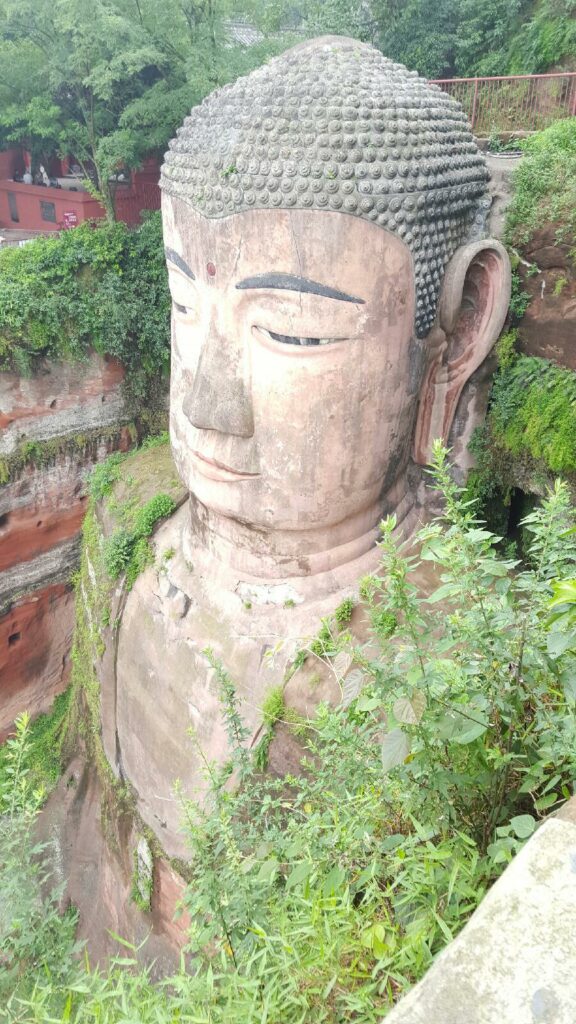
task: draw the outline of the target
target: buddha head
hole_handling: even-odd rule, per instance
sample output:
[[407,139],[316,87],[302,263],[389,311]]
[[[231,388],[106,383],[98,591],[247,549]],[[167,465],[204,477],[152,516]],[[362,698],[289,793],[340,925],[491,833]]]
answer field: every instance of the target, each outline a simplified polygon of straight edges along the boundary
[[409,460],[426,463],[434,436],[447,438],[463,385],[492,349],[509,304],[509,266],[501,244],[483,238],[487,207],[487,169],[457,102],[368,45],[329,36],[297,46],[236,83],[211,93],[186,119],[166,155],[162,173],[164,238],[173,306],[172,335],[171,438],[177,468],[205,521],[232,524],[258,548],[282,537],[277,556],[290,572],[313,572],[308,555],[338,551],[344,559],[372,542],[381,514],[405,503]]

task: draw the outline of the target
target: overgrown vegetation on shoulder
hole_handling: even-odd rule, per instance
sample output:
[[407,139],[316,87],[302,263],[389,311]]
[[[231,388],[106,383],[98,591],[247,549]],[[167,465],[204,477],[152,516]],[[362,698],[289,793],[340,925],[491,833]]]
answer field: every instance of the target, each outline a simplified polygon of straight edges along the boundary
[[104,561],[109,577],[114,580],[126,573],[126,589],[131,589],[137,577],[153,560],[153,552],[148,539],[158,521],[171,515],[176,510],[176,504],[170,496],[165,494],[158,494],[143,505],[135,509],[125,509],[123,518],[132,525],[119,528],[107,541],[104,550]]
[[[75,579],[76,599],[76,618],[72,650],[72,674],[69,709],[62,732],[63,757],[70,756],[81,746],[97,772],[103,791],[103,823],[106,836],[113,846],[114,826],[108,828],[108,817],[115,818],[128,807],[133,810],[131,795],[126,786],[115,777],[105,755],[101,732],[100,686],[95,667],[105,650],[106,637],[111,644],[120,620],[113,617],[114,592],[118,590],[117,577],[125,573],[125,589],[131,587],[137,576],[152,560],[152,549],[148,539],[159,519],[173,511],[176,504],[170,495],[156,495],[147,501],[140,495],[135,479],[127,470],[147,450],[169,445],[166,433],[147,438],[137,452],[113,454],[93,469],[88,482],[89,494],[88,508],[83,522],[81,564]],[[97,515],[97,505],[119,525],[107,542]],[[115,487],[121,480],[126,499],[119,502],[115,496]],[[164,472],[163,481],[167,488],[174,487],[174,481]],[[120,532],[125,539],[124,546],[112,541]]]
[[559,222],[562,235],[570,239],[576,234],[576,118],[567,118],[556,122],[546,129],[533,135],[520,143],[525,155],[514,173],[514,188],[512,200],[507,211],[506,226],[506,241],[512,245],[522,245],[529,241],[536,229],[547,223]]
[[[116,580],[125,574],[125,587],[130,590],[137,577],[153,560],[153,552],[149,540],[155,526],[161,519],[169,517],[176,510],[177,504],[172,494],[162,493],[153,494],[145,500],[142,496],[136,481],[129,470],[134,458],[138,459],[140,453],[170,445],[168,434],[164,433],[146,438],[137,453],[115,453],[93,469],[89,481],[90,507],[91,511],[101,501],[111,514],[117,527],[102,543],[102,563],[110,580]],[[181,490],[178,480],[167,479],[174,495]],[[114,489],[120,482],[124,484],[122,498],[117,498]]]
[[[576,632],[571,607],[574,585],[560,582],[573,573],[576,539],[568,491],[560,482],[524,523],[532,538],[526,566],[500,556],[496,538],[476,520],[472,506],[450,479],[444,450],[436,446],[433,478],[445,497],[445,516],[419,532],[417,554],[409,554],[395,538],[393,518],[383,523],[381,573],[363,582],[362,594],[370,609],[374,630],[368,645],[354,645],[345,631],[332,642],[349,655],[350,681],[340,707],[321,706],[308,726],[302,773],[281,779],[262,776],[249,743],[231,678],[210,652],[230,746],[230,761],[224,765],[205,764],[210,796],[203,806],[182,802],[191,855],[186,905],[191,915],[191,968],[155,985],[129,954],[101,974],[71,957],[69,922],[63,921],[48,951],[39,932],[29,932],[21,970],[15,970],[14,912],[7,915],[0,938],[7,974],[6,1020],[26,1024],[48,1020],[108,1024],[129,1018],[144,1023],[230,1024],[377,1024],[402,991],[420,977],[437,953],[461,927],[495,877],[552,808],[571,795],[576,769]],[[420,594],[413,578],[422,564],[435,566],[438,587],[426,598]],[[284,710],[282,695],[273,691],[262,708],[266,725],[272,728]],[[27,790],[12,747],[12,781],[17,793]],[[20,819],[0,817],[11,843]],[[17,908],[23,893],[8,885],[9,897]],[[53,901],[43,902],[45,919],[54,921]]]
[[85,224],[54,237],[38,237],[21,248],[8,247],[0,251],[0,370],[29,374],[40,357],[81,361],[90,350],[117,357],[125,366],[127,389],[134,411],[144,418],[157,404],[159,379],[167,372],[169,360],[169,297],[159,214],[154,213],[135,231],[120,223]]

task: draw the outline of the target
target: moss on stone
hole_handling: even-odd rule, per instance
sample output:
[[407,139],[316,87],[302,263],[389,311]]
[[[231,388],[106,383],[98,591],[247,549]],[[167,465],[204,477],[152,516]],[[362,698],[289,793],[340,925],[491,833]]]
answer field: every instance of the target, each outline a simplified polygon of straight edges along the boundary
[[103,446],[114,448],[120,444],[123,431],[127,428],[134,443],[137,437],[137,427],[132,423],[105,428],[96,428],[72,435],[63,435],[44,440],[26,441],[19,445],[13,453],[0,459],[0,485],[7,484],[17,479],[27,467],[45,468],[64,458],[71,457],[78,459],[96,459],[98,449]]
[[121,467],[101,500],[96,506],[96,513],[100,527],[105,538],[109,538],[119,529],[133,530],[140,509],[158,495],[163,493],[173,501],[175,506],[181,505],[187,496],[187,491],[177,475],[167,437],[162,444],[150,444],[146,442],[136,451],[131,452],[122,458]]

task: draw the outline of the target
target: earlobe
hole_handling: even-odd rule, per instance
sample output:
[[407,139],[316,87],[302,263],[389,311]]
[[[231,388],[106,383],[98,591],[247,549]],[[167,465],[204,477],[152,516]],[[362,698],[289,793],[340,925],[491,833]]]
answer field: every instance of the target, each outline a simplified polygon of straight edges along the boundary
[[429,354],[428,367],[422,389],[414,443],[414,460],[421,465],[429,464],[433,439],[440,438],[446,443],[462,390],[469,378],[488,356],[500,333],[506,317],[510,299],[511,277],[508,255],[501,243],[492,238],[465,245],[456,251],[446,271],[439,300],[436,325],[430,333],[427,343]]

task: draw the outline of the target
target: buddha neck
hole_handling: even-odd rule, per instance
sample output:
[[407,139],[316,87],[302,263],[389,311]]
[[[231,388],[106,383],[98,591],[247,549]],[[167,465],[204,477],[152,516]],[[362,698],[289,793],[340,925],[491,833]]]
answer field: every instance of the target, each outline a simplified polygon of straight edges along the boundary
[[195,566],[201,564],[208,570],[207,562],[216,559],[218,563],[241,578],[271,580],[312,577],[330,572],[348,564],[355,562],[376,546],[379,524],[385,515],[395,512],[399,528],[411,520],[414,502],[404,476],[384,498],[355,516],[339,523],[317,529],[264,531],[206,508],[194,496],[190,494],[188,527],[184,539],[185,554]]

